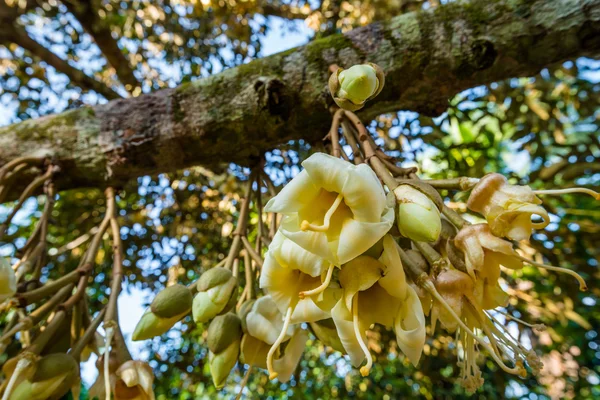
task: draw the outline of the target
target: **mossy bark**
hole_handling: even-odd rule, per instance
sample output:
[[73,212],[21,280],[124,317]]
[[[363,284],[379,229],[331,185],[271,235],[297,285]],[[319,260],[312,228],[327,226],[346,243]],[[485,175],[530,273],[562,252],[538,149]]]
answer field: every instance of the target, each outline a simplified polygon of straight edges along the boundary
[[135,98],[114,100],[106,104],[84,108],[0,128],[0,165],[16,157],[36,152],[48,153],[62,167],[57,183],[59,188],[118,186],[137,176],[169,171],[189,166],[231,162],[248,165],[265,151],[293,139],[317,140],[326,134],[330,123],[332,100],[327,91],[328,67],[334,63],[346,68],[353,64],[368,61],[379,64],[387,74],[384,91],[360,112],[361,118],[368,119],[382,113],[406,109],[434,116],[445,110],[449,98],[467,88],[511,77],[531,75],[552,64],[581,56],[594,56],[600,53],[600,0],[497,0],[475,1],[455,2],[430,10],[402,15],[384,23],[376,23],[341,35],[334,35],[288,51],[254,61],[210,77]]

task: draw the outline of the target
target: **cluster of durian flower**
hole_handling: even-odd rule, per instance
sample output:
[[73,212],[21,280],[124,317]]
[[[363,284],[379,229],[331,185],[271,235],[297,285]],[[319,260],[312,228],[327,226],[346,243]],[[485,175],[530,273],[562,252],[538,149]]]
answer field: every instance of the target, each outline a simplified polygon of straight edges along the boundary
[[[535,373],[542,367],[539,357],[511,334],[496,317],[507,306],[508,296],[500,286],[502,270],[519,270],[526,264],[573,275],[585,291],[585,281],[574,271],[537,263],[519,255],[512,241],[528,240],[534,229],[542,229],[551,222],[537,194],[557,194],[561,191],[534,191],[526,186],[511,185],[501,174],[490,174],[481,179],[463,178],[456,190],[471,190],[467,205],[469,210],[485,218],[485,223],[471,224],[445,205],[438,191],[426,181],[421,180],[410,170],[394,167],[375,149],[366,131],[352,112],[383,89],[382,71],[372,63],[334,72],[329,84],[335,101],[341,108],[336,114],[332,131],[336,139],[340,119],[354,123],[354,130],[346,130],[347,142],[356,144],[354,163],[340,158],[339,144],[332,137],[333,155],[314,153],[302,163],[303,170],[266,204],[263,211],[282,216],[257,272],[262,296],[238,303],[238,277],[227,268],[219,267],[206,271],[191,289],[178,285],[164,290],[173,292],[163,298],[178,306],[167,313],[160,310],[161,294],[157,297],[136,330],[135,338],[142,339],[163,333],[191,310],[197,323],[211,321],[208,330],[211,372],[216,386],[222,388],[229,373],[238,361],[267,370],[270,378],[287,382],[299,362],[308,336],[305,326],[322,342],[347,355],[363,376],[368,375],[374,363],[365,334],[376,323],[394,332],[399,347],[414,366],[419,363],[426,341],[426,316],[430,318],[430,333],[434,335],[437,322],[449,333],[455,333],[459,347],[460,382],[469,391],[474,391],[484,382],[477,361],[478,355],[482,349],[508,374],[526,375],[526,365]],[[543,328],[511,317],[529,328]],[[587,193],[599,196],[588,189],[569,189]]]

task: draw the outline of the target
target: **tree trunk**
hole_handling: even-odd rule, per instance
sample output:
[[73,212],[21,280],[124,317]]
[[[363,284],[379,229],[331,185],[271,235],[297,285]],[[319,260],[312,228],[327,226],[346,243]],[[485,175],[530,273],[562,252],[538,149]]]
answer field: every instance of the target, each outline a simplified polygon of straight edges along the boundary
[[265,151],[293,139],[318,140],[326,134],[330,123],[332,102],[327,89],[328,69],[333,63],[345,67],[367,61],[378,63],[387,74],[385,89],[359,113],[366,120],[382,113],[407,109],[435,116],[446,109],[448,99],[464,89],[511,77],[533,75],[549,65],[586,55],[594,56],[600,52],[600,0],[487,0],[451,3],[430,10],[402,15],[383,23],[377,23],[343,34],[336,35],[190,83],[135,98],[113,100],[106,104],[73,110],[0,128],[0,164],[20,156],[42,151],[51,156],[62,168],[56,184],[62,190],[71,188],[117,186],[137,176],[170,171],[194,165],[212,165],[225,162],[249,164]]

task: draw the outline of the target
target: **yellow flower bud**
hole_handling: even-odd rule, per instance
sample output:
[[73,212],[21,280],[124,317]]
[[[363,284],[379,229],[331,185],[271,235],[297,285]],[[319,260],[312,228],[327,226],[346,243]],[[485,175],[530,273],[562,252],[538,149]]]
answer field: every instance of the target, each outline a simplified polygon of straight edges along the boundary
[[329,87],[334,100],[341,108],[353,111],[357,110],[363,107],[366,101],[375,97],[380,92],[384,85],[384,75],[382,69],[375,64],[369,63],[365,64],[355,65],[346,70],[339,68],[331,76],[329,80]]
[[438,207],[431,198],[421,191],[410,185],[403,184],[397,187],[394,191],[398,204],[397,225],[402,235],[414,241],[429,242],[433,242],[438,239],[441,229],[441,221],[440,212]]
[[206,322],[218,315],[228,311],[234,305],[237,285],[237,280],[227,268],[213,268],[204,273],[197,282],[198,293],[194,298],[192,308],[193,316],[196,323]]
[[310,323],[310,327],[312,331],[315,335],[323,344],[343,353],[345,352],[345,350],[337,332],[336,327],[332,319],[327,319],[319,321]]

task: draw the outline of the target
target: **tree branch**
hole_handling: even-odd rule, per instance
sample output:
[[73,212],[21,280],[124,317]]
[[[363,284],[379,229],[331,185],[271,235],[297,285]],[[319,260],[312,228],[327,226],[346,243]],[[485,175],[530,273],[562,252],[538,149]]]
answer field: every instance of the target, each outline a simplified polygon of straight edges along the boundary
[[110,100],[120,98],[119,94],[103,83],[87,75],[83,72],[73,67],[66,61],[61,58],[29,36],[28,32],[21,26],[17,22],[18,17],[23,13],[34,8],[38,5],[36,0],[27,0],[25,3],[17,2],[12,6],[4,1],[0,1],[0,42],[7,42],[16,44],[28,51],[34,56],[40,59],[56,69],[58,71],[68,76],[73,83],[85,90],[93,90]]
[[35,149],[48,151],[63,170],[56,182],[58,188],[119,186],[137,176],[169,171],[200,164],[208,166],[226,162],[249,165],[265,151],[293,139],[318,140],[326,133],[331,122],[330,108],[332,101],[327,90],[328,68],[332,63],[346,67],[365,61],[377,63],[386,71],[386,85],[382,92],[358,114],[364,121],[382,113],[408,109],[435,116],[447,108],[449,98],[466,89],[512,77],[533,75],[550,65],[581,56],[594,56],[600,53],[600,0],[565,2],[558,0],[491,0],[487,1],[455,2],[424,11],[402,15],[384,23],[377,23],[340,35],[336,35],[190,83],[135,98],[123,99],[24,122],[0,129],[0,164],[30,153]]
[[117,41],[112,36],[111,27],[102,20],[93,8],[93,2],[84,2],[73,0],[64,0],[63,2],[68,9],[77,19],[81,24],[85,30],[94,40],[109,63],[115,70],[117,76],[123,84],[128,92],[132,92],[134,88],[139,87],[140,83],[134,75],[133,69],[119,47]]

